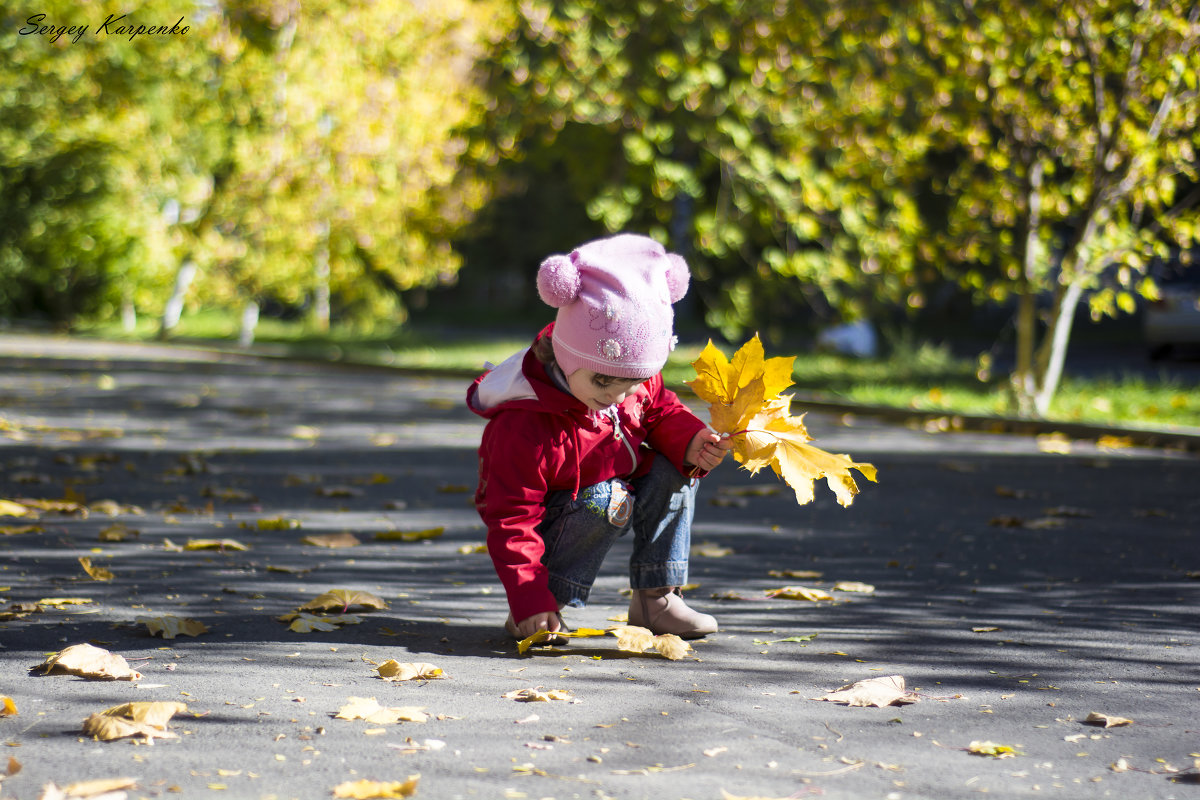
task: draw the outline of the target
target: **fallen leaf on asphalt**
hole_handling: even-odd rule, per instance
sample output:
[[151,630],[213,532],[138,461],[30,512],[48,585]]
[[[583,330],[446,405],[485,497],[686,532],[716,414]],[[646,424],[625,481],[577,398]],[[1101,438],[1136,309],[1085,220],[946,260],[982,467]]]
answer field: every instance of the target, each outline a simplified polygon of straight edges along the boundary
[[114,707],[91,715],[83,722],[83,733],[101,741],[111,741],[123,738],[141,736],[150,741],[156,738],[178,738],[176,734],[168,730],[167,723],[174,714],[186,710],[186,704],[175,702],[136,702]]
[[314,611],[339,609],[344,613],[354,606],[359,606],[369,609],[387,609],[388,605],[384,600],[368,592],[358,590],[342,589],[334,589],[327,591],[299,607],[301,611]]
[[335,498],[353,498],[362,496],[364,494],[363,490],[353,487],[343,485],[319,487],[313,491],[319,496]]
[[361,541],[351,533],[347,532],[333,534],[322,534],[305,536],[301,539],[301,543],[319,547],[330,548],[346,548],[360,545]]
[[286,530],[297,529],[301,527],[300,521],[295,519],[279,517],[267,518],[257,520],[256,527],[260,530]]
[[768,466],[794,490],[797,502],[802,505],[814,499],[814,482],[823,478],[842,506],[849,506],[859,491],[850,471],[857,469],[867,480],[876,481],[876,468],[871,464],[854,462],[847,455],[832,454],[815,447],[803,423],[803,415],[794,418],[790,413],[791,397],[779,393],[792,384],[794,358],[766,358],[760,339],[756,335],[738,350],[731,361],[710,341],[693,364],[697,377],[688,384],[699,398],[710,404],[709,411],[713,429],[730,437],[735,459],[753,475]]
[[325,616],[309,614],[304,612],[294,612],[276,618],[281,622],[289,623],[289,629],[294,632],[302,633],[334,631],[345,625],[362,623],[362,619],[355,615],[329,615]]
[[51,598],[44,598],[37,601],[37,605],[59,608],[67,606],[92,604],[95,601],[89,598],[65,597],[59,598],[53,597]]
[[402,782],[386,782],[363,780],[342,783],[333,788],[333,797],[338,798],[349,798],[353,800],[368,800],[409,797],[415,795],[420,776],[414,775]]
[[0,499],[0,516],[15,517],[36,516],[36,512],[23,504],[8,500]]
[[118,680],[141,680],[141,674],[131,669],[124,657],[87,643],[70,646],[49,657],[38,667],[46,674],[61,672],[87,678]]
[[257,499],[254,495],[247,491],[231,487],[205,487],[201,492],[202,496],[216,498],[226,502],[252,502]]
[[1112,716],[1098,712],[1090,712],[1084,721],[1085,723],[1100,726],[1107,728],[1123,726],[1133,724],[1134,720],[1116,716]]
[[139,537],[140,531],[129,527],[122,523],[116,523],[100,530],[98,535],[99,541],[106,542],[120,542]]
[[95,798],[99,800],[122,800],[125,796],[123,790],[135,788],[137,784],[136,780],[131,778],[116,778],[112,779],[99,779],[72,783],[59,789],[52,781],[43,787],[39,800],[85,800],[89,798]]
[[1045,509],[1046,515],[1053,517],[1063,517],[1086,518],[1094,517],[1094,513],[1086,509],[1070,506],[1057,506]]
[[182,548],[187,551],[210,550],[212,549],[221,550],[246,551],[249,547],[233,539],[190,539]]
[[180,635],[197,636],[209,631],[208,627],[200,621],[190,618],[181,618],[169,615],[157,617],[138,617],[135,622],[145,624],[151,636],[160,635],[165,639],[172,639]]
[[400,663],[393,659],[389,659],[378,666],[377,671],[380,677],[385,680],[398,682],[413,680],[424,680],[440,678],[444,677],[443,670],[430,663]]
[[966,750],[970,754],[986,756],[998,759],[1009,758],[1022,754],[1012,746],[999,744],[989,741],[973,741]]
[[880,707],[909,704],[917,702],[919,698],[913,693],[906,690],[904,677],[898,675],[894,675],[862,680],[840,688],[817,699],[845,704],[852,707]]
[[558,700],[571,700],[573,696],[570,691],[563,689],[558,689],[546,691],[542,691],[540,687],[534,687],[511,691],[502,696],[506,699],[511,699],[520,702],[546,702]]
[[39,532],[45,532],[43,527],[36,525],[22,525],[16,526],[6,525],[0,527],[0,535],[8,536]]
[[94,580],[101,581],[106,581],[113,580],[115,576],[111,571],[106,568],[94,566],[89,557],[80,557],[78,560],[87,575]]
[[457,553],[467,555],[474,554],[486,554],[488,550],[486,543],[479,543],[477,544],[470,544],[462,545],[457,548]]
[[1064,434],[1055,431],[1055,433],[1045,434],[1037,436],[1036,440],[1038,448],[1041,452],[1053,454],[1069,454],[1071,451],[1071,440]]
[[429,528],[431,529],[407,531],[395,530],[376,533],[375,540],[392,541],[403,541],[408,542],[426,540],[440,537],[444,532],[444,527]]
[[1105,450],[1126,449],[1134,447],[1134,443],[1132,437],[1124,437],[1108,434],[1100,436],[1097,440],[1097,445],[1100,449]]
[[773,640],[754,639],[753,643],[757,645],[771,645],[779,643],[802,643],[811,641],[816,638],[818,634],[813,634],[792,636]]
[[771,570],[767,574],[772,577],[786,579],[817,580],[823,577],[823,572],[811,570]]
[[670,660],[678,660],[686,655],[691,649],[690,645],[674,634],[653,635],[648,629],[626,625],[603,630],[583,628],[572,632],[559,631],[553,632],[542,630],[523,640],[518,643],[518,652],[523,654],[532,646],[546,641],[554,637],[570,638],[599,638],[611,635],[616,637],[618,649],[625,652],[640,653],[654,650]]
[[833,591],[838,591],[850,593],[860,593],[871,594],[875,592],[875,586],[861,582],[853,581],[842,581],[835,584],[832,588]]
[[980,633],[991,632],[997,632],[1002,630],[1001,628],[993,626],[982,626],[980,627],[972,627],[972,632]]
[[733,549],[715,544],[711,543],[702,543],[691,548],[691,555],[712,558],[721,558],[733,554]]
[[19,714],[19,712],[14,701],[10,697],[4,696],[0,696],[0,717],[14,716]]
[[647,629],[637,626],[627,626],[614,627],[611,632],[618,640],[618,648],[623,651],[641,653],[652,649],[658,652],[669,660],[680,660],[691,650],[691,646],[685,641],[676,635],[670,634],[655,635]]
[[821,601],[830,601],[834,600],[833,596],[821,589],[799,586],[789,586],[765,592],[768,597],[780,599],[805,600],[816,602]]
[[422,707],[385,707],[381,705],[373,698],[349,697],[347,704],[340,708],[334,718],[350,720],[361,719],[374,724],[395,724],[403,721],[408,722],[425,723],[429,718]]

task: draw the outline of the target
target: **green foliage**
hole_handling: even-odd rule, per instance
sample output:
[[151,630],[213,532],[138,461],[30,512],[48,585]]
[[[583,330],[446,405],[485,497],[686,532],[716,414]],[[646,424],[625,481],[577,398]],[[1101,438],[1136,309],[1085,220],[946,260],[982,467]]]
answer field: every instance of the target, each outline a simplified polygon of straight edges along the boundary
[[[80,6],[52,0],[38,7],[46,24],[88,24],[91,30],[76,38],[19,34],[28,24],[14,12],[1,13],[0,49],[6,62],[6,81],[0,85],[0,200],[10,212],[0,235],[0,314],[41,311],[67,323],[79,314],[103,315],[125,300],[155,314],[161,309],[182,260],[200,266],[190,297],[197,304],[237,304],[248,298],[302,306],[327,289],[344,315],[399,315],[402,291],[451,279],[460,262],[446,241],[480,206],[486,189],[454,166],[463,146],[454,132],[483,103],[472,73],[480,31],[491,21],[490,1],[454,0],[428,7],[345,0],[299,4],[274,0],[224,0],[220,2],[144,3],[134,12],[107,1]],[[189,33],[173,36],[116,36],[96,29],[109,13],[149,25],[184,19]]]

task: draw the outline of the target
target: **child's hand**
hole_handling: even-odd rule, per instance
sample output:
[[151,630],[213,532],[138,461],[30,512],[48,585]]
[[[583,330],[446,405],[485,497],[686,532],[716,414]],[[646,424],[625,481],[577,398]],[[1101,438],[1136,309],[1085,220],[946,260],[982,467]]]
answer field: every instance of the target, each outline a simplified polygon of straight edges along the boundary
[[553,612],[542,612],[523,619],[516,625],[522,639],[527,638],[544,629],[555,632],[560,630],[560,618],[558,614]]
[[720,435],[708,427],[697,433],[690,442],[686,451],[685,458],[686,463],[693,465],[704,471],[711,471],[722,461],[726,454],[733,446],[732,442],[727,435]]

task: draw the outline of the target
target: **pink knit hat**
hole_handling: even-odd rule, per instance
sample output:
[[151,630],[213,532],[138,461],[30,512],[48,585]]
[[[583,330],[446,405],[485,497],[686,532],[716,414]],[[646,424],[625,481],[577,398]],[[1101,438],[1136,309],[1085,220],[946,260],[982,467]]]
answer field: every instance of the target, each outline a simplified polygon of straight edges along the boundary
[[641,235],[623,234],[583,244],[568,255],[552,255],[541,264],[537,280],[539,295],[550,306],[558,309],[552,344],[557,363],[568,377],[579,368],[616,377],[645,379],[659,372],[674,346],[672,305],[686,294],[690,275],[683,257],[668,252],[656,241]]

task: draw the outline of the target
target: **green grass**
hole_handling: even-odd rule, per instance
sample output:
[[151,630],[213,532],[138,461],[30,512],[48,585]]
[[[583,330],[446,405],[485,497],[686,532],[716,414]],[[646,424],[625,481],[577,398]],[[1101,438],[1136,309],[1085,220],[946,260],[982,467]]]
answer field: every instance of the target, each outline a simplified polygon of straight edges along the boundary
[[[954,357],[946,347],[920,344],[901,346],[887,358],[859,359],[825,353],[768,352],[768,356],[796,354],[794,392],[816,399],[879,405],[937,414],[1011,415],[1010,397],[1001,375],[982,382],[975,360]],[[256,344],[275,354],[325,359],[330,358],[418,369],[480,371],[485,362],[497,363],[528,345],[534,329],[500,334],[453,325],[438,326],[416,323],[388,330],[370,330],[336,327],[322,334],[304,323],[262,318],[257,330]],[[1052,420],[1156,427],[1171,426],[1200,427],[1200,388],[1167,376],[1116,375],[1088,380],[1067,376],[1049,414]],[[175,342],[235,347],[238,319],[230,314],[209,312],[185,316],[171,338]],[[702,348],[701,344],[685,343],[675,350],[663,373],[668,384],[678,387],[695,376],[691,364]],[[96,326],[83,334],[116,339],[151,340],[157,332],[149,320],[127,334],[116,325]],[[728,356],[735,348],[725,347]]]

